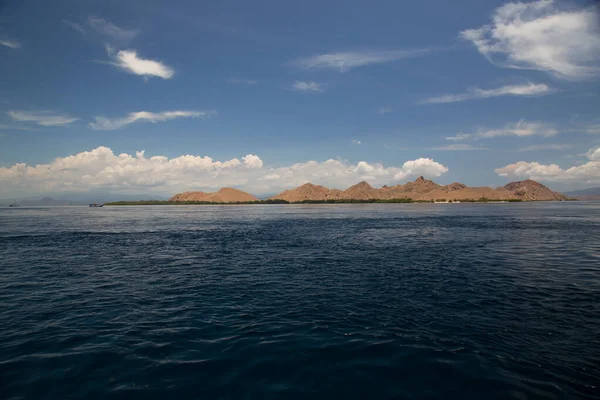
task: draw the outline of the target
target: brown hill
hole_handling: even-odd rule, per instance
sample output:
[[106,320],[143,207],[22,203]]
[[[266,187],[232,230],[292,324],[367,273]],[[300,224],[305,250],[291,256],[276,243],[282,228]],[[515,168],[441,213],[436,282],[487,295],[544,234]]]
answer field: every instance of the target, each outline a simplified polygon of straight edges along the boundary
[[512,182],[503,186],[515,196],[525,201],[537,201],[560,200],[567,200],[568,197],[560,193],[551,190],[542,184],[532,180],[528,179],[523,181]]
[[270,198],[276,200],[285,200],[291,202],[297,202],[307,200],[317,200],[338,199],[341,191],[337,189],[329,189],[323,186],[307,183],[297,188],[288,190]]
[[324,200],[333,199],[356,200],[384,200],[409,198],[415,200],[433,201],[438,200],[478,200],[483,198],[496,201],[517,200],[529,201],[540,200],[564,200],[568,197],[552,191],[540,183],[530,180],[510,183],[503,187],[498,188],[484,187],[469,187],[461,183],[455,182],[449,185],[441,186],[430,180],[420,177],[403,185],[387,186],[378,189],[363,181],[343,191],[328,188],[319,185],[305,184],[295,189],[287,190],[270,198],[297,202],[305,200]]
[[366,182],[363,181],[355,185],[354,185],[343,191],[339,195],[341,199],[369,200],[372,199],[381,199],[381,189],[376,189]]
[[202,201],[220,203],[229,203],[242,202],[257,201],[257,198],[250,194],[234,188],[223,188],[216,192],[210,192],[208,193],[199,191],[191,192],[186,192],[177,194],[168,200],[170,201]]

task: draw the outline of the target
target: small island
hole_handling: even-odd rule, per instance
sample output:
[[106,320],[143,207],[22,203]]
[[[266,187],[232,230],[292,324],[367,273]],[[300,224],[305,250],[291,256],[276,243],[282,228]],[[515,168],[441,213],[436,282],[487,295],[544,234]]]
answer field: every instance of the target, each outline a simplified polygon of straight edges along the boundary
[[191,191],[177,194],[166,201],[147,200],[133,201],[122,201],[105,203],[106,206],[131,205],[212,205],[255,204],[343,204],[366,203],[484,203],[536,201],[562,201],[573,200],[562,194],[551,190],[538,182],[531,180],[512,182],[502,187],[497,188],[485,187],[470,187],[458,182],[443,186],[419,176],[415,181],[400,185],[389,186],[385,185],[380,188],[375,188],[368,183],[363,181],[344,190],[330,189],[323,186],[307,183],[294,189],[286,190],[267,199],[259,199],[249,193],[233,188],[223,188],[216,192]]

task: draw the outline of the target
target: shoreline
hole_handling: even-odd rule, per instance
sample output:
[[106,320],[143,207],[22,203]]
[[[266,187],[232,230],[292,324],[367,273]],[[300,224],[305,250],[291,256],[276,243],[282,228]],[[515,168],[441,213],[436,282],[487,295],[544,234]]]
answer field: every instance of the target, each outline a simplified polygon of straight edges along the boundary
[[[479,199],[475,200],[471,199],[451,200],[452,201],[399,199],[382,200],[378,199],[376,200],[307,200],[295,202],[291,202],[282,200],[263,200],[247,202],[230,202],[174,201],[121,201],[104,203],[104,206],[125,206],[148,205],[294,205],[327,204],[451,204],[474,203],[518,203],[527,202],[520,199],[501,200]],[[550,201],[557,201],[555,200],[547,200]]]

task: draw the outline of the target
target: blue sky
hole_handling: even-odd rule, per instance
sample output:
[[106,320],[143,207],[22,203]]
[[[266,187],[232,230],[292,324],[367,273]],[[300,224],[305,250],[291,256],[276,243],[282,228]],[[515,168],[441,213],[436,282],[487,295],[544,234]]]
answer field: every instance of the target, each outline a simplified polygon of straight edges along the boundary
[[328,2],[234,1],[207,2],[185,1],[56,1],[42,6],[36,1],[5,1],[0,4],[0,149],[0,196],[93,190],[165,194],[186,190],[234,186],[268,194],[309,181],[341,188],[364,179],[375,185],[403,183],[421,174],[442,183],[460,181],[470,185],[502,185],[512,180],[533,178],[561,190],[600,186],[600,55],[599,11],[591,1],[540,0],[531,2],[481,1],[332,1]]

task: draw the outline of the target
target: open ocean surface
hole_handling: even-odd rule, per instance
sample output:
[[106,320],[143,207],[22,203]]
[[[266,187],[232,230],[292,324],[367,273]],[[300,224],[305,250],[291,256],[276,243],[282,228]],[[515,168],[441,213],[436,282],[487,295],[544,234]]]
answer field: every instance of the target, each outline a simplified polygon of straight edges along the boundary
[[124,398],[272,399],[287,398],[358,399],[493,399],[596,399],[600,398],[600,202],[502,204],[414,204],[219,206],[75,207],[0,209],[0,399]]

